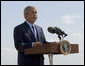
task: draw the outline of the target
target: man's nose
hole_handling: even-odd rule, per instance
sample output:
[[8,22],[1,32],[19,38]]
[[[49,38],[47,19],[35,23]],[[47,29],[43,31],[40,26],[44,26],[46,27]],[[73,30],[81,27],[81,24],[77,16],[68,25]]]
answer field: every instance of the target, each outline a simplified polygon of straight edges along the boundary
[[34,16],[37,16],[37,14],[34,14]]

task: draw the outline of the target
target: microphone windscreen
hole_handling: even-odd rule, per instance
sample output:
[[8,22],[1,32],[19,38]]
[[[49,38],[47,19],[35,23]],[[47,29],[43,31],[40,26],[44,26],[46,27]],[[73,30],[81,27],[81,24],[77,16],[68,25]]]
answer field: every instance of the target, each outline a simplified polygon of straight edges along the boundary
[[52,27],[48,27],[48,32],[53,33],[55,33],[55,29]]

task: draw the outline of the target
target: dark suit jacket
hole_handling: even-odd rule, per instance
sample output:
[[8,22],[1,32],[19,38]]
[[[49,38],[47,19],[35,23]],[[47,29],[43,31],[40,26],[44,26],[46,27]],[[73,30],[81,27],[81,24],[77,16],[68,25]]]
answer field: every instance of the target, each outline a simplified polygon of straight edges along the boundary
[[[24,54],[24,49],[31,47],[32,47],[32,42],[36,42],[35,38],[29,26],[25,21],[24,23],[19,25],[14,28],[14,38],[15,48],[17,49],[18,53],[18,65],[43,65],[44,63],[44,59],[43,55],[28,55]],[[46,43],[45,37],[43,32],[42,28],[36,25],[35,24],[37,32],[38,41],[42,43]]]

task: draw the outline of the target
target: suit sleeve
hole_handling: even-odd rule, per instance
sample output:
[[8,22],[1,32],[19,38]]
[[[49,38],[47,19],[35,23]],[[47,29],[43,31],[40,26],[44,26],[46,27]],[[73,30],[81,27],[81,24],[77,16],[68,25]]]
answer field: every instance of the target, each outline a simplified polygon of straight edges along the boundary
[[14,31],[14,42],[15,48],[19,51],[24,52],[24,49],[31,47],[32,47],[32,42],[26,43],[23,41],[23,34],[20,28],[15,28]]

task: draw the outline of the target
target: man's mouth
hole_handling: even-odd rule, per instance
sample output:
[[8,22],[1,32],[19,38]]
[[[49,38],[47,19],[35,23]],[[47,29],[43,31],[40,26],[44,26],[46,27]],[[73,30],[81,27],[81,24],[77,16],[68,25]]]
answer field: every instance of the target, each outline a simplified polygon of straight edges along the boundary
[[33,19],[37,19],[36,15],[35,17],[34,15]]

